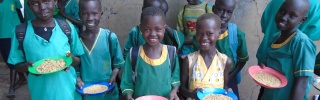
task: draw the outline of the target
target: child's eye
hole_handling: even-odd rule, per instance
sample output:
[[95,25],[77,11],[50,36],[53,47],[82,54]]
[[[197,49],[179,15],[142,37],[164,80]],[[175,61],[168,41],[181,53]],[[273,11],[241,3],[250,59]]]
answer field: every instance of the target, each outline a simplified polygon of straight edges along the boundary
[[157,31],[158,32],[159,32],[163,29],[160,28],[155,30]]
[[37,6],[39,4],[37,3],[32,3],[32,5]]

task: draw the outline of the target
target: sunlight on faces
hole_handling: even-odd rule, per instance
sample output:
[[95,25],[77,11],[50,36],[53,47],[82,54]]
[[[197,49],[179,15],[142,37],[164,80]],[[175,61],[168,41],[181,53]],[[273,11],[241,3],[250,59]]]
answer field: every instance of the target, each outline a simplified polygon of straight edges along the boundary
[[54,11],[54,7],[57,3],[57,1],[55,0],[28,0],[28,5],[32,11],[33,13],[36,17],[36,19],[45,21],[51,19],[53,16]]
[[80,17],[83,22],[83,24],[86,28],[88,30],[93,30],[99,28],[99,24],[103,13],[102,14],[101,8],[101,4],[97,1],[89,0],[91,1],[87,1],[83,0],[85,1],[81,1],[80,6]]
[[206,19],[202,20],[201,19],[198,23],[197,21],[197,27],[196,40],[199,45],[201,50],[205,51],[214,49],[215,48],[215,44],[220,35],[221,34],[219,34],[221,30],[219,26],[220,23],[218,23],[211,19]]
[[163,16],[145,16],[141,22],[140,27],[140,29],[142,33],[143,37],[148,45],[153,46],[158,45],[163,38],[164,37],[165,27],[165,20]]

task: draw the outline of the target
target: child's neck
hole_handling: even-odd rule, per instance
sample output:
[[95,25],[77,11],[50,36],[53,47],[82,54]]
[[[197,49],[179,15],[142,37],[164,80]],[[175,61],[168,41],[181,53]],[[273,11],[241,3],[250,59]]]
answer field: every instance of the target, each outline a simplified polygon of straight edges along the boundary
[[55,26],[54,21],[54,20],[55,19],[51,18],[47,20],[44,20],[36,19],[32,21],[34,27],[54,27]]
[[100,30],[100,28],[94,28],[96,29],[89,30],[85,30],[84,33],[87,34],[98,34]]
[[290,36],[294,33],[296,32],[297,28],[295,26],[295,28],[287,30],[282,30],[281,32],[281,36],[289,37]]
[[203,50],[200,50],[200,54],[203,56],[210,56],[214,57],[217,51],[216,48],[212,48],[211,50],[205,50],[207,51]]
[[227,25],[222,25],[221,28],[221,33],[219,34],[223,34],[228,28]]
[[153,59],[159,59],[161,56],[162,49],[163,45],[159,43],[159,44],[154,46],[150,46],[150,45],[146,43],[146,44],[143,45],[143,49],[147,57]]

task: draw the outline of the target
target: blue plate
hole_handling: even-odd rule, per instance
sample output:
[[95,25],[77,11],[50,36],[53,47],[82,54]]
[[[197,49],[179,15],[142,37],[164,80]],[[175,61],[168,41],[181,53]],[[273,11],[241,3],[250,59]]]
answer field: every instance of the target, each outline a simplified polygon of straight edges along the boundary
[[197,93],[198,98],[201,100],[203,100],[203,99],[206,95],[213,94],[222,94],[230,97],[234,100],[238,100],[237,96],[232,92],[227,92],[229,93],[225,94],[226,90],[225,89],[217,88],[205,88],[204,87],[203,92],[199,91]]
[[94,85],[98,85],[96,84],[100,85],[104,85],[108,87],[108,90],[104,91],[100,93],[90,94],[86,94],[86,95],[93,96],[97,96],[105,93],[106,92],[107,92],[113,89],[114,87],[113,83],[111,86],[108,82],[94,82],[96,83],[87,84],[83,85],[81,89],[77,89],[77,91],[81,94],[85,95],[85,94],[83,90],[84,88]]

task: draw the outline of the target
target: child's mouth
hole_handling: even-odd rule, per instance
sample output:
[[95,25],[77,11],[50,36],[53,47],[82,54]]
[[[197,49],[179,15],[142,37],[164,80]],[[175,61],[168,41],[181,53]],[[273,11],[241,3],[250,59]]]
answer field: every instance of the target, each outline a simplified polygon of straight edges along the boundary
[[209,43],[199,43],[203,46],[205,46],[209,45]]

